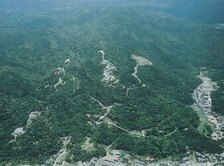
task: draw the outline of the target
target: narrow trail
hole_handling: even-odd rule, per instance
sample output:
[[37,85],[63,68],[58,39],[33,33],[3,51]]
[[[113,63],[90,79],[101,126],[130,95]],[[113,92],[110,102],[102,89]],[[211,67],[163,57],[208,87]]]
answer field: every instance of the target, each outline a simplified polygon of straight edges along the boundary
[[[26,133],[26,131],[30,128],[32,124],[32,120],[33,120],[39,116],[41,115],[41,111],[34,111],[29,114],[29,117],[25,126],[19,127],[14,130],[11,134],[14,138],[15,139],[8,142],[11,143],[16,142],[16,139],[20,136]],[[69,59],[65,59],[65,60],[62,66],[57,68],[55,72],[54,73],[55,76],[58,76],[58,82],[52,86],[54,87],[56,91],[58,91],[57,87],[60,85],[65,85],[66,83],[67,82],[63,81],[62,76],[66,75],[65,74],[65,69],[69,64],[70,66],[71,60]],[[75,86],[76,80],[73,75],[71,81],[75,82],[74,83]],[[44,87],[47,88],[51,85],[49,84],[48,84]],[[40,103],[43,102],[38,100]],[[79,85],[79,82],[78,83]]]
[[110,106],[105,106],[98,100],[91,96],[89,97],[96,102],[102,107],[102,111],[105,111],[106,109],[106,114],[105,112],[103,116],[102,116],[96,121],[95,122],[97,125],[102,123],[103,121],[111,111],[114,106],[119,104],[116,103]]
[[178,129],[177,127],[175,130],[165,135],[164,137],[167,137],[173,135]]
[[117,125],[113,123],[108,123],[111,125],[129,134],[132,135],[143,137],[145,136],[142,134],[140,134],[136,132],[130,131]]
[[106,107],[98,100],[91,96],[90,97],[90,98],[99,104],[102,108],[102,109],[106,109]]
[[92,119],[96,125],[98,125],[104,122],[109,125],[111,125],[115,127],[120,129],[121,130],[126,132],[132,135],[136,135],[139,136],[144,137],[144,132],[130,131],[126,129],[121,127],[116,124],[111,120],[108,117],[107,119],[107,115],[111,112],[112,108],[116,105],[119,105],[116,103],[110,106],[107,106],[107,107],[103,105],[100,101],[95,98],[91,96],[90,97],[91,99],[96,102],[102,107],[102,111],[106,110],[106,112],[103,116],[99,117],[100,118],[96,121],[95,121]]
[[[66,75],[65,69],[71,64],[71,60],[68,58],[69,59],[65,59],[64,63],[60,67],[56,68],[56,72],[55,70],[54,75],[57,79],[58,77],[58,82],[53,85],[54,88],[57,92],[58,90],[58,86],[60,85],[62,86],[66,84],[66,81],[63,80],[65,75]],[[73,92],[74,92],[79,89],[79,80],[74,77],[74,75],[72,75],[72,78],[67,81],[72,81],[73,83]],[[47,88],[51,85],[49,84],[44,87]]]
[[136,78],[139,82],[141,84],[142,83],[141,79],[137,76],[139,64],[136,64],[135,68],[134,66],[134,73],[132,73],[132,76]]
[[134,68],[134,73],[133,71],[132,76],[136,78],[139,82],[141,84],[142,84],[142,80],[137,76],[138,71],[138,67],[141,66],[151,66],[152,64],[152,62],[145,58],[140,56],[132,55],[131,58],[136,61],[136,66]]

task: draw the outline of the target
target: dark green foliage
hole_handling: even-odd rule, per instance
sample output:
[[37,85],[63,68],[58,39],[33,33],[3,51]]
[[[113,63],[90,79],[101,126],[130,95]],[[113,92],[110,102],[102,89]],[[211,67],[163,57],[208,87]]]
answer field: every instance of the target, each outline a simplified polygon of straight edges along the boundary
[[111,118],[122,126],[130,130],[139,130],[148,129],[159,128],[168,132],[174,130],[175,128],[179,128],[182,129],[192,125],[192,126],[197,127],[198,125],[198,118],[196,114],[191,109],[183,107],[182,105],[168,98],[160,97],[161,96],[147,99],[140,101],[136,101],[136,103],[133,103],[133,107],[126,107],[115,109],[111,115]]
[[179,131],[176,131],[176,132],[169,136],[161,137],[157,137],[149,136],[144,138],[142,137],[134,137],[126,135],[122,135],[117,139],[116,140],[113,145],[115,148],[122,149],[129,151],[132,153],[140,155],[150,155],[155,157],[158,158],[164,157],[171,156],[175,157],[178,153],[183,155],[186,151],[186,145],[187,145],[184,139],[183,135],[181,135]]
[[[199,124],[199,116],[189,107],[193,102],[191,95],[193,91],[201,82],[195,77],[199,72],[199,67],[206,67],[210,72],[212,79],[218,81],[219,89],[212,94],[214,111],[224,114],[224,101],[223,66],[224,62],[223,53],[223,29],[216,29],[214,25],[210,25],[204,22],[194,22],[198,19],[205,20],[191,6],[192,14],[186,19],[182,17],[182,12],[178,11],[174,14],[170,10],[186,8],[179,3],[175,4],[167,1],[169,8],[164,9],[164,2],[149,5],[148,1],[140,2],[132,1],[128,4],[122,0],[121,4],[112,2],[109,6],[107,2],[96,4],[81,3],[79,7],[73,6],[45,12],[36,10],[42,5],[37,5],[35,10],[7,13],[3,6],[0,10],[0,109],[0,165],[10,161],[14,164],[43,164],[51,155],[55,154],[63,147],[59,137],[71,136],[71,142],[68,146],[69,152],[66,160],[70,162],[89,160],[93,157],[99,157],[105,155],[104,146],[112,145],[113,148],[125,150],[134,155],[149,155],[159,158],[171,156],[177,158],[185,154],[187,147],[194,151],[214,153],[222,153],[223,140],[216,142],[196,131]],[[92,100],[90,96],[94,97],[105,106],[109,106],[118,103],[107,116],[117,125],[129,131],[136,131],[146,130],[146,136],[142,137],[135,134],[129,134],[125,131],[104,123],[98,125],[89,123],[94,119],[93,114],[102,116],[105,112],[97,102]],[[101,81],[105,64],[101,64],[102,59],[97,50],[105,49],[105,59],[115,65],[117,69],[113,74],[121,81],[115,86],[107,86]],[[18,138],[17,142],[8,143],[13,138],[11,134],[15,129],[26,125],[29,114],[34,111],[41,111],[41,116],[34,120],[31,128],[27,129],[26,133]],[[137,79],[132,76],[136,62],[131,58],[132,54],[142,56],[152,61],[153,66],[138,66],[138,76],[146,86],[142,86]],[[64,66],[64,61],[67,57],[71,59],[72,63],[65,67],[65,75],[59,76],[54,74],[56,68]],[[82,146],[87,136],[94,142],[94,151],[83,151]],[[65,81],[66,85],[58,85],[57,90],[54,86],[60,77]],[[74,86],[73,77],[79,81],[79,87]],[[218,21],[223,19],[214,15],[206,19],[215,17]],[[125,95],[127,88],[131,88],[129,95]],[[211,133],[211,128],[204,126]]]
[[[200,152],[216,153],[220,153],[223,152],[223,148],[216,142],[211,140],[207,137],[206,137],[199,133],[194,129],[193,128],[189,128],[188,130],[183,132],[183,134],[186,138],[185,142],[186,141],[190,149]],[[206,145],[205,143],[206,141]]]
[[114,140],[118,137],[120,133],[123,133],[120,130],[112,127],[107,127],[109,126],[102,124],[104,125],[99,126],[94,133],[94,137],[93,138],[99,143],[107,146],[112,144]]
[[26,134],[21,136],[22,137],[17,138],[17,142],[2,144],[3,147],[0,152],[1,154],[1,160],[3,161],[7,160],[11,160],[12,156],[15,161],[19,161],[24,160],[29,162],[27,163],[42,163],[46,160],[48,159],[49,155],[51,155],[55,154],[59,151],[60,147],[58,136],[51,130],[50,129],[45,119],[41,118],[39,119],[38,119],[32,123],[32,128],[27,131]]
[[105,156],[106,153],[104,148],[100,145],[96,145],[92,151],[88,151],[82,150],[81,146],[80,145],[76,146],[76,147],[72,149],[71,154],[74,155],[74,158],[70,159],[67,159],[73,162],[76,161],[86,161],[90,160],[94,157],[100,157]]
[[0,72],[0,76],[1,78],[5,78],[0,80],[0,91],[8,95],[12,95],[17,97],[21,97],[32,94],[33,88],[29,80],[26,79],[21,76],[18,72],[14,71],[6,71],[8,70]]

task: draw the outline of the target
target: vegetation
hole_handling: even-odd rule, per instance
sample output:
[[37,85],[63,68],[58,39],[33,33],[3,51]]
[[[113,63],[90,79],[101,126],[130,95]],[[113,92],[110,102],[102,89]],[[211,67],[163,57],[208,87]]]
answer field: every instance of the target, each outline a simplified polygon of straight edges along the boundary
[[[96,5],[83,3],[68,8],[61,8],[53,10],[28,10],[20,11],[14,7],[11,12],[7,12],[7,8],[0,9],[0,108],[0,163],[4,164],[10,162],[15,165],[22,164],[42,164],[53,155],[58,153],[63,145],[60,137],[71,136],[71,142],[67,145],[68,153],[66,160],[70,162],[84,161],[96,157],[105,156],[105,146],[112,146],[112,148],[125,150],[134,155],[149,155],[158,159],[172,156],[176,158],[183,156],[188,149],[201,152],[219,153],[223,151],[222,143],[212,140],[198,131],[199,119],[198,114],[189,107],[193,102],[191,95],[193,91],[201,82],[195,77],[199,72],[199,67],[207,67],[213,79],[217,81],[220,88],[212,94],[214,99],[213,110],[224,115],[223,95],[224,89],[223,56],[223,29],[216,29],[213,24],[209,24],[199,17],[195,21],[194,17],[183,18],[181,13],[164,9],[162,4],[156,11],[154,6],[138,6],[134,1],[127,7],[123,1],[124,5],[113,3],[113,5],[103,4]],[[115,65],[117,69],[113,74],[119,79],[119,83],[114,87],[105,85],[102,81],[104,66],[101,62],[101,55],[96,51],[105,49],[105,58]],[[132,53],[152,60],[153,66],[138,66],[138,76],[146,86],[142,86],[132,75],[136,63],[131,57]],[[93,120],[97,121],[105,112],[99,104],[89,97],[94,97],[105,106],[114,105],[107,117],[115,124],[125,130],[103,122],[97,125]],[[19,127],[26,128],[26,132],[17,138],[17,142],[9,142],[13,139],[12,132]],[[87,137],[90,138],[95,148],[91,151],[83,150],[82,146]],[[41,112],[40,116],[32,120],[32,124],[30,128],[25,127],[29,116],[34,111]],[[66,74],[59,76],[54,74],[57,67],[64,67]],[[59,77],[66,81],[64,85],[53,86],[59,82]],[[64,61],[68,58],[72,61],[70,65],[64,65]],[[146,131],[145,136],[139,136],[142,131]],[[126,88],[130,88],[128,95]]]

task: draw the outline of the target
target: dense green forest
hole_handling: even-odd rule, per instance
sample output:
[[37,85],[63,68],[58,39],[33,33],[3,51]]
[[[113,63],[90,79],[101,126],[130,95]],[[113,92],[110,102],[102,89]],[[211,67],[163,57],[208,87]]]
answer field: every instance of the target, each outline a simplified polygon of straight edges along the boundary
[[[223,153],[223,146],[197,130],[200,122],[198,114],[189,106],[194,102],[192,96],[193,90],[202,82],[197,77],[201,67],[206,67],[211,78],[218,83],[219,89],[212,94],[213,102],[213,110],[224,115],[224,29],[216,28],[220,20],[224,21],[220,15],[213,15],[207,20],[199,14],[205,11],[196,11],[192,6],[181,12],[176,10],[181,6],[171,1],[166,2],[172,7],[165,7],[161,0],[154,5],[154,1],[144,6],[145,2],[140,3],[124,1],[118,4],[114,1],[102,3],[96,1],[89,3],[78,3],[65,7],[49,9],[45,6],[42,10],[38,9],[39,5],[29,9],[19,10],[14,6],[11,10],[7,4],[0,9],[0,129],[0,163],[5,164],[9,162],[15,164],[42,164],[51,156],[57,153],[61,148],[63,144],[60,138],[70,136],[72,141],[66,146],[69,152],[66,161],[73,163],[79,161],[89,160],[93,157],[105,156],[105,147],[111,146],[112,148],[127,151],[132,155],[151,156],[157,159],[172,157],[177,159],[185,155],[188,149],[199,152],[216,153]],[[99,50],[104,50],[106,59],[117,68],[113,74],[120,80],[115,86],[109,86],[101,81],[105,68]],[[132,54],[144,57],[152,62],[151,66],[138,66],[138,76],[142,82],[139,81],[132,75],[137,62],[132,59]],[[27,127],[27,123],[30,113],[35,111],[42,113],[37,118],[33,119],[31,127]],[[24,126],[26,132],[18,137],[15,142],[12,133],[18,128]],[[105,110],[97,101],[101,102],[104,107],[114,106],[100,124],[99,117],[105,115]],[[90,151],[82,148],[87,137],[91,139],[93,147]],[[66,71],[61,74],[54,74],[62,68]],[[184,12],[189,13],[189,9],[193,14],[184,17]],[[142,131],[146,131],[145,136],[138,136]],[[114,124],[130,132],[116,128]],[[66,59],[72,60],[66,65]],[[108,118],[113,124],[107,123]],[[209,0],[207,5],[211,5]]]

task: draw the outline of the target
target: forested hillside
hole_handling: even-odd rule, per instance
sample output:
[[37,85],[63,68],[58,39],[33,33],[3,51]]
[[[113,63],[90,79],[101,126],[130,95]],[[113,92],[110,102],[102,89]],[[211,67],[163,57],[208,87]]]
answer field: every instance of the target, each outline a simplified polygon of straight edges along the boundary
[[[206,69],[210,78],[218,83],[219,88],[212,93],[213,105],[212,110],[224,115],[224,27],[220,23],[224,22],[222,6],[224,2],[220,0],[213,1],[207,0],[198,11],[194,5],[200,5],[202,1],[183,1],[170,0],[165,2],[161,0],[157,1],[152,0],[139,2],[133,1],[96,1],[60,2],[52,1],[35,3],[24,1],[11,1],[5,2],[0,0],[0,126],[0,163],[16,165],[23,164],[44,164],[52,156],[58,153],[63,146],[65,154],[64,162],[75,163],[79,161],[89,161],[94,157],[99,158],[105,156],[108,148],[122,150],[137,158],[151,157],[156,160],[170,157],[177,160],[183,157],[189,150],[202,153],[219,154],[223,152],[223,140],[211,140],[212,127],[206,123],[201,123],[201,117],[191,106],[194,102],[192,94],[202,81],[196,77],[202,68]],[[216,13],[206,11],[216,9]],[[206,17],[201,16],[206,13]],[[203,127],[203,131],[198,129]]]

